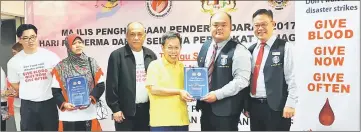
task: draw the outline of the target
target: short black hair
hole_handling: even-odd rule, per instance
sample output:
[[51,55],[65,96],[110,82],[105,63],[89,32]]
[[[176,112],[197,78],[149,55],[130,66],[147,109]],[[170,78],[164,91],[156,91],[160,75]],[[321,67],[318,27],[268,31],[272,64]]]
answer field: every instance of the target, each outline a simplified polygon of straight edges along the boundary
[[34,25],[30,24],[21,24],[17,29],[17,34],[16,32],[17,37],[21,37],[22,36],[24,31],[26,30],[33,29],[36,34],[37,34],[37,29]]
[[21,44],[18,42],[16,43],[12,46],[12,49],[17,51],[18,52],[19,52],[24,49],[23,48],[22,44]]
[[265,9],[259,9],[252,15],[252,19],[253,19],[258,15],[263,15],[261,14],[269,16],[271,19],[272,21],[273,19],[273,14],[272,10],[267,9],[269,10]]
[[180,46],[182,46],[182,42],[181,37],[179,33],[172,31],[168,31],[170,32],[166,32],[163,36],[162,34],[161,43],[164,47],[166,40],[176,38],[179,40],[180,44]]
[[219,13],[224,13],[228,16],[230,20],[230,24],[232,25],[232,18],[230,14],[226,12],[216,12],[218,13],[213,13],[215,14],[211,15],[210,19],[210,23],[211,25],[211,20],[213,17],[215,15]]

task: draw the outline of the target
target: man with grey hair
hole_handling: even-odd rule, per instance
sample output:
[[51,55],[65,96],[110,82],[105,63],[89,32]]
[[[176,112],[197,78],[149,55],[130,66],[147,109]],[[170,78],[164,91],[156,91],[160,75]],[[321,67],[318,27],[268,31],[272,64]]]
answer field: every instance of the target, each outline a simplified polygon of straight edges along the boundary
[[151,50],[143,46],[144,41],[146,37],[145,28],[140,22],[132,22],[128,24],[127,29],[126,37],[128,44],[112,52],[109,58],[108,63],[106,83],[106,93],[105,95],[107,104],[113,112],[113,118],[115,121],[115,127],[116,131],[149,131],[149,101],[147,91],[145,87],[146,72],[150,62],[157,59],[156,54]]

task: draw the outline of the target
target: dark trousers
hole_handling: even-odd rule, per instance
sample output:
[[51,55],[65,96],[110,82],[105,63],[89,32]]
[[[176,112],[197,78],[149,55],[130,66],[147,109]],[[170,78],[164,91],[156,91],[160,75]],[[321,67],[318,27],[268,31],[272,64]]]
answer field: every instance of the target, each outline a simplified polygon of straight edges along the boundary
[[171,126],[157,127],[151,127],[150,130],[153,131],[188,131],[189,129],[188,125],[184,126]]
[[20,125],[21,127],[21,131],[58,131],[58,126],[59,122],[58,113],[57,107],[54,98],[45,101],[37,102],[35,102],[21,99],[21,104],[20,111],[21,119]]
[[71,121],[73,122],[67,121],[60,121],[59,124],[59,131],[102,131],[101,127],[98,120],[96,119],[92,119],[94,120],[82,121]]
[[250,125],[251,131],[288,131],[290,130],[291,122],[291,118],[283,118],[283,110],[281,111],[275,111],[270,108],[268,104],[266,99],[258,99],[252,98],[250,101],[250,111],[249,109],[250,115]]
[[240,115],[240,113],[235,115],[227,116],[218,116],[213,113],[209,104],[206,104],[202,109],[201,117],[200,121],[201,125],[201,131],[238,131],[238,126]]
[[78,121],[72,122],[62,121],[63,125],[63,130],[66,131],[91,131],[91,120],[89,121]]
[[[1,131],[6,131],[6,120],[3,120],[2,117],[3,119],[2,114],[0,120],[1,118]],[[1,102],[1,106],[7,106],[7,102]]]
[[[6,120],[2,120],[1,118],[1,131],[6,131]],[[1,117],[2,119],[2,116]]]
[[135,116],[125,116],[125,118],[122,123],[115,122],[115,127],[116,131],[150,131],[149,122],[149,103],[139,103],[141,104],[136,104],[136,111]]

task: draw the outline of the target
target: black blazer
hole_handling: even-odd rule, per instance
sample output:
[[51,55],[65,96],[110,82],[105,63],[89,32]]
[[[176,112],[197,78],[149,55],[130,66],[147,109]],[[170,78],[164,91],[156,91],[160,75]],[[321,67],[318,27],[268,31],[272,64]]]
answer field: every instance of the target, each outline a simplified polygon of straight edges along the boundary
[[[109,106],[113,113],[120,111],[122,111],[125,116],[135,116],[136,106],[135,102],[136,96],[136,67],[135,58],[133,54],[129,45],[128,44],[112,52],[109,58],[108,63],[106,83],[106,92],[105,96],[108,107]],[[157,58],[156,54],[151,50],[143,46],[144,60],[145,68],[146,72],[151,61],[156,60]]]

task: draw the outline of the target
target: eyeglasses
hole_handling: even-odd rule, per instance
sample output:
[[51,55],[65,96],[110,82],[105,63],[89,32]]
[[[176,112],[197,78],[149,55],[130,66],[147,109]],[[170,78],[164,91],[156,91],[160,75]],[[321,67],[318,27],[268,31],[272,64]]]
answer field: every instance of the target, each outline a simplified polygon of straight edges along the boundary
[[255,29],[256,28],[257,29],[261,27],[264,28],[266,28],[267,27],[269,23],[265,22],[266,23],[261,23],[259,24],[257,23],[253,25]]
[[38,37],[34,35],[33,36],[27,37],[22,37],[21,39],[25,42],[29,42],[30,40],[33,41]]
[[180,47],[166,47],[164,48],[168,51],[176,51],[180,49]]

